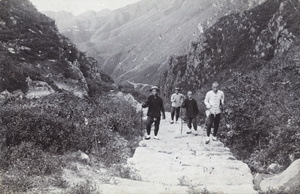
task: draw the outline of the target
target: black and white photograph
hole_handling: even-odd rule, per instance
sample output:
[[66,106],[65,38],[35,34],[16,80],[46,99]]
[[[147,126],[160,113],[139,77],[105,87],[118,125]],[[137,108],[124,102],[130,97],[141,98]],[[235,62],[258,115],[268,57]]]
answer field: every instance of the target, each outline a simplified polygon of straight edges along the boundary
[[0,194],[300,194],[300,0],[0,0]]

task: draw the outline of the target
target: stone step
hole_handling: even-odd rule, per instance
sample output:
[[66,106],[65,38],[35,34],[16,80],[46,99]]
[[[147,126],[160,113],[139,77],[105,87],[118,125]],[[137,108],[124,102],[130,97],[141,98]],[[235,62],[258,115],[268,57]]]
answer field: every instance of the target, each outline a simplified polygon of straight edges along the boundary
[[115,183],[113,184],[104,184],[98,189],[100,193],[107,194],[152,194],[156,193],[167,194],[188,193],[190,189],[186,186],[182,186],[162,184],[148,182],[129,180],[128,179],[114,178],[114,180],[111,180]]
[[253,188],[252,182],[253,178],[248,166],[235,158],[227,147],[219,141],[212,141],[208,144],[204,143],[206,136],[205,131],[201,128],[197,131],[198,135],[190,134],[185,134],[186,130],[180,135],[180,124],[172,125],[162,120],[159,133],[160,140],[149,139],[141,141],[132,158],[129,158],[127,162],[128,166],[135,169],[136,173],[141,177],[141,181],[136,181],[130,182],[122,180],[115,185],[104,185],[103,189],[103,193],[190,193],[204,191],[219,193],[237,194],[244,193],[248,194],[257,193]]

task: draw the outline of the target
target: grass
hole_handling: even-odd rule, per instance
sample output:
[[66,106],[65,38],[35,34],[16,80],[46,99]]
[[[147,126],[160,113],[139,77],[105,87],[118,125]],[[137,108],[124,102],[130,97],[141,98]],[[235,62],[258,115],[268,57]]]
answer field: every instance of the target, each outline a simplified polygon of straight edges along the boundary
[[205,188],[203,188],[203,185],[199,184],[195,185],[191,183],[193,182],[186,177],[187,176],[183,176],[179,178],[179,185],[182,186],[187,186],[189,188],[188,193],[191,194],[212,194],[214,193],[210,192]]

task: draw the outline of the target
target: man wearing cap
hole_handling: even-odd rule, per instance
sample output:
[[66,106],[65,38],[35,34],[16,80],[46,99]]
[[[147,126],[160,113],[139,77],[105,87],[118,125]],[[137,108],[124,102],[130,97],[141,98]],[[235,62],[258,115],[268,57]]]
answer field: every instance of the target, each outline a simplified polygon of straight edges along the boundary
[[178,120],[180,112],[180,108],[182,103],[184,99],[184,95],[180,93],[179,94],[179,89],[177,86],[175,89],[175,94],[174,92],[171,96],[171,124],[175,123],[174,122],[174,115],[176,118],[176,123]]
[[189,129],[189,132],[188,130],[187,134],[191,134],[192,130],[191,132],[192,124],[195,131],[197,131],[197,121],[196,119],[199,112],[198,106],[196,100],[193,98],[192,93],[190,90],[187,94],[188,98],[184,100],[181,107],[184,108],[186,108],[187,121],[187,125]]
[[212,139],[216,142],[217,138],[216,136],[218,131],[221,113],[224,102],[224,95],[223,91],[219,90],[219,84],[216,82],[215,81],[212,85],[212,90],[207,93],[205,98],[204,102],[208,111],[207,112],[207,135],[206,144],[210,142],[210,137],[212,125],[213,123],[214,127],[213,135]]
[[148,107],[147,119],[146,123],[147,137],[146,135],[145,139],[148,140],[150,139],[151,127],[152,123],[154,122],[155,129],[154,130],[154,139],[159,139],[157,136],[158,134],[161,117],[161,112],[162,114],[162,118],[165,119],[165,112],[162,98],[158,96],[158,94],[159,90],[157,86],[153,86],[150,90],[151,94],[152,93],[142,105],[143,108]]

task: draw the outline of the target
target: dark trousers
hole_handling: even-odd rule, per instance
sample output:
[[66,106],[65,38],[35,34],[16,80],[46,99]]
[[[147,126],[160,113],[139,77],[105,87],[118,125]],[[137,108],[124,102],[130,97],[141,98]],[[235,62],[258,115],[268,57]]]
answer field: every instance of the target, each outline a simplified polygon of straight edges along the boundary
[[214,125],[214,131],[213,136],[217,136],[216,135],[218,131],[220,119],[221,114],[215,114],[217,115],[211,114],[207,119],[207,136],[210,136],[211,132],[212,125]]
[[190,130],[192,128],[192,124],[195,131],[196,129],[197,131],[197,122],[196,118],[187,118],[187,125]]
[[171,119],[174,120],[174,114],[176,116],[176,120],[177,122],[179,117],[180,111],[180,107],[172,107],[171,110]]
[[146,126],[147,134],[150,135],[151,131],[151,126],[153,123],[154,121],[154,128],[155,126],[154,135],[157,136],[159,129],[160,122],[160,118],[149,117],[149,116],[147,117]]

